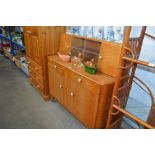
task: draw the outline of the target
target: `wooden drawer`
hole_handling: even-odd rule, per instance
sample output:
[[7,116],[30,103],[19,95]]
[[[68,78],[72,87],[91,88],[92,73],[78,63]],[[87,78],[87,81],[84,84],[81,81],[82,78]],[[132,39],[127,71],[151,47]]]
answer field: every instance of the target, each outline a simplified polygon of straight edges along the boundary
[[93,93],[94,94],[98,95],[100,91],[100,85],[99,85],[96,83],[87,79],[88,80],[84,80],[86,81],[85,84],[86,89],[87,89]]
[[70,70],[67,72],[67,76],[72,79],[76,82],[79,83],[79,87],[80,85],[83,86],[94,94],[98,95],[100,91],[100,85],[99,85],[96,83],[92,81],[91,81],[88,79],[82,76],[77,73],[74,72]]
[[51,60],[48,64],[48,67],[52,67],[50,68],[54,69],[59,72],[64,72],[64,67],[52,61]]
[[70,70],[67,72],[67,76],[73,80],[81,85],[85,86],[86,80],[85,78],[74,72]]
[[42,67],[29,58],[27,58],[28,62],[28,66],[29,66],[35,70],[38,74],[43,75]]
[[44,84],[43,79],[43,75],[42,77],[39,73],[38,75],[38,71],[37,73],[30,65],[28,68],[30,77],[32,75],[36,81],[43,85]]
[[44,92],[44,86],[37,81],[36,80],[36,85],[37,89],[38,89],[42,92]]
[[37,81],[36,81],[34,76],[33,75],[32,73],[30,76],[29,74],[29,82],[33,84],[36,88],[42,92],[44,92],[44,86]]
[[35,85],[35,81],[32,75],[29,75],[29,82],[34,85]]

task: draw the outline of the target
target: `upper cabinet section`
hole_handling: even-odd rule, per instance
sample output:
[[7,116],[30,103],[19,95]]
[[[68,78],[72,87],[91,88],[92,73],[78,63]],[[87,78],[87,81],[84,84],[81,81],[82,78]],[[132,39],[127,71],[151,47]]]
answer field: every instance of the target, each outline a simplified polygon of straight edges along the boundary
[[124,26],[68,26],[66,31],[68,34],[72,34],[86,37],[91,38],[95,38],[108,41],[112,42],[121,43],[122,43],[124,38]]
[[24,32],[30,34],[34,36],[38,36],[39,34],[39,27],[37,26],[24,26]]

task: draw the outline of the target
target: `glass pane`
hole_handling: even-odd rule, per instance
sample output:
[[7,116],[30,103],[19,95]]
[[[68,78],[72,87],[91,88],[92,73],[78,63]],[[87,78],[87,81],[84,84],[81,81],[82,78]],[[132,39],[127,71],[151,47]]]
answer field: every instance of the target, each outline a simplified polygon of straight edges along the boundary
[[147,26],[146,33],[151,34],[153,36],[155,36],[155,26]]
[[130,34],[130,38],[133,38],[140,37],[141,29],[143,27],[139,26],[132,26],[132,29]]
[[69,26],[71,27],[67,27],[67,33],[77,35],[83,36],[91,38],[95,38],[109,41],[118,43],[122,43],[123,42],[124,32],[124,26]]
[[101,44],[100,42],[97,42],[89,40],[78,38],[72,38],[71,48],[71,52],[70,50],[72,56],[78,56],[79,53],[81,53],[83,57],[83,62],[94,59],[95,64],[97,64],[98,60],[99,53]]

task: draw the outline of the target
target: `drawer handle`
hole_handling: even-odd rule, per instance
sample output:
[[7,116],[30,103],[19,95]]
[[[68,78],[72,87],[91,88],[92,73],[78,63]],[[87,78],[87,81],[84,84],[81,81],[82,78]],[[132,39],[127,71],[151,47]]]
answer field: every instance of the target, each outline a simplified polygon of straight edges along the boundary
[[61,84],[58,86],[61,88],[63,88],[63,85]]
[[74,95],[73,91],[72,93],[71,91],[70,96],[72,96],[73,98]]
[[40,85],[37,85],[37,88],[40,88]]
[[57,67],[55,64],[54,66],[55,70]]
[[80,84],[82,81],[82,79],[79,78],[78,81]]
[[25,31],[30,34],[33,32],[31,31]]

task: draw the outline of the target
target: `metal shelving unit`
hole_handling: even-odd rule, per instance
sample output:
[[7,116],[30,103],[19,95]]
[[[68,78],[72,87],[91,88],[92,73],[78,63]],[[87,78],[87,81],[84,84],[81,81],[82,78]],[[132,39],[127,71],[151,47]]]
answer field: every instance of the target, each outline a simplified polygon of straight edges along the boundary
[[[21,53],[25,53],[26,51],[25,46],[24,48],[23,32],[20,30],[20,27],[18,27],[19,29],[16,29],[15,27],[7,26],[6,25],[5,30],[1,25],[0,28],[0,35],[1,49],[5,56],[10,59],[12,63],[16,66],[24,73],[26,74],[24,75],[28,75],[27,70],[25,66],[26,63],[22,62],[22,63],[18,61],[22,61],[17,59],[19,58],[17,57],[25,57],[25,54],[21,55]],[[7,50],[3,48],[6,47],[10,48],[8,53],[6,52]],[[13,31],[10,29],[13,28],[15,28],[15,30],[13,29]],[[18,41],[17,39],[19,38],[19,42],[16,41]],[[20,52],[19,50],[20,48]],[[9,45],[6,45],[7,44]]]
[[0,28],[0,36],[2,47],[3,49],[3,40],[7,40],[10,44],[11,50],[11,54],[14,56],[17,54],[13,51],[15,50],[19,49],[18,48],[23,50],[24,52],[25,50],[25,49],[24,45],[22,45],[17,42],[13,40],[13,37],[11,33],[11,27],[9,26],[7,26],[7,30],[6,31],[8,34],[8,36],[4,36],[2,33],[3,28],[2,27],[1,25]]

